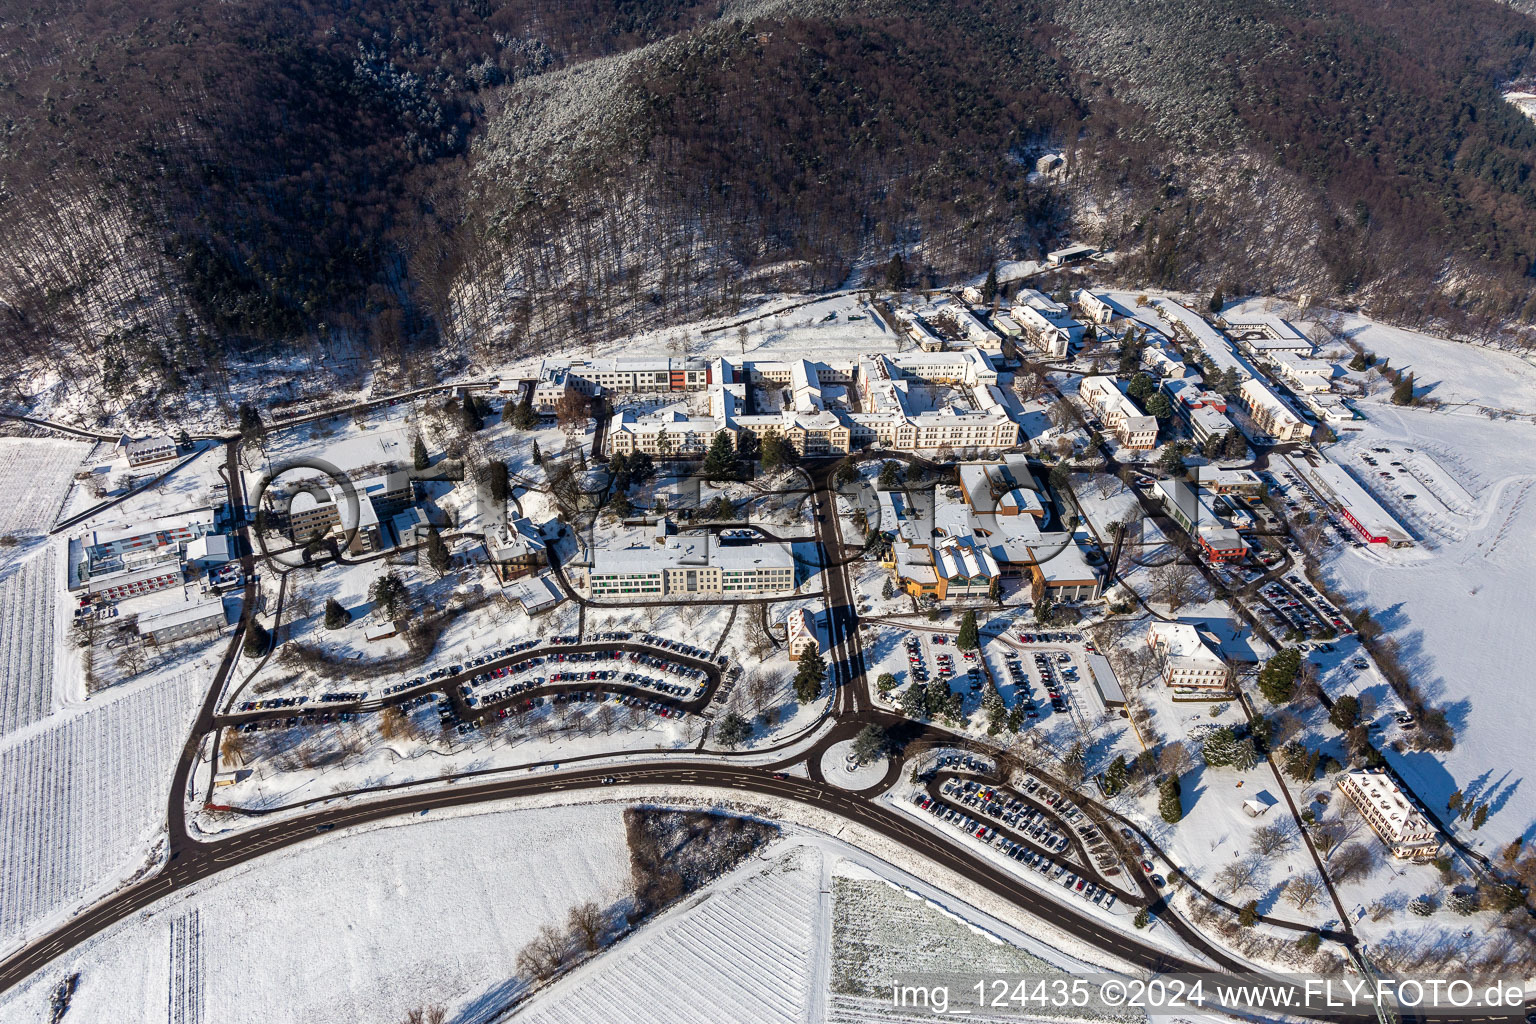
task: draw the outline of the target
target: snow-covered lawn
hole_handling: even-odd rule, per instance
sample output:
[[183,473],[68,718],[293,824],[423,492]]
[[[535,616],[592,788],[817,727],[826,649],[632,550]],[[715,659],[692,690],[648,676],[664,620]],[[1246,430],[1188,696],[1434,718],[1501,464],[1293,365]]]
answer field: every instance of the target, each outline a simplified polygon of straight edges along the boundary
[[[1536,693],[1528,684],[1528,667],[1536,656],[1536,642],[1528,628],[1530,581],[1536,573],[1536,503],[1528,500],[1536,475],[1531,426],[1417,410],[1372,410],[1373,422],[1354,446],[1412,448],[1453,479],[1473,502],[1472,514],[1440,515],[1456,531],[1442,530],[1433,547],[1386,554],[1337,546],[1323,566],[1329,580],[1353,602],[1368,606],[1399,646],[1403,662],[1431,702],[1446,708],[1458,735],[1456,749],[1447,753],[1386,752],[1433,809],[1443,812],[1449,793],[1460,788],[1471,802],[1490,805],[1488,824],[1475,834],[1468,827],[1462,837],[1490,853],[1517,836],[1536,839],[1536,788],[1522,778],[1530,742],[1528,725],[1536,716]],[[1461,346],[1462,359],[1475,366],[1487,353]],[[1453,489],[1420,469],[1452,502],[1461,500]],[[1415,487],[1423,503],[1429,487]]]
[[168,1003],[188,1006],[177,1020],[337,1022],[398,1021],[412,1008],[438,1003],[451,1008],[451,1019],[470,1019],[503,1003],[517,986],[515,956],[544,923],[562,927],[572,905],[590,899],[606,909],[627,899],[630,871],[620,808],[612,804],[481,813],[438,819],[416,817],[355,833],[340,833],[246,864],[123,922],[6,994],[0,1002],[0,1019],[8,1023],[45,1020],[50,989],[69,970],[82,972],[69,1017],[83,1021],[164,1020]]

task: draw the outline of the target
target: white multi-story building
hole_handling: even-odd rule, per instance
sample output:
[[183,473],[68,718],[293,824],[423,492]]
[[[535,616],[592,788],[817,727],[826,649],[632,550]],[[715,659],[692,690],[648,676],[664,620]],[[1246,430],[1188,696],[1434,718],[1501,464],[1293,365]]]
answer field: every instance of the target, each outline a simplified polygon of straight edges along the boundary
[[1334,366],[1325,360],[1308,357],[1288,351],[1281,351],[1268,354],[1281,379],[1299,393],[1317,393],[1330,391]]
[[1437,856],[1440,848],[1440,835],[1427,819],[1413,804],[1391,776],[1381,769],[1358,769],[1343,773],[1337,784],[1396,858],[1426,862]]
[[1218,645],[1192,623],[1152,621],[1148,629],[1147,642],[1160,659],[1161,672],[1165,685],[1176,690],[1193,690],[1205,695],[1221,695],[1230,691],[1230,670],[1217,652]]
[[123,439],[120,443],[127,465],[132,469],[176,458],[179,453],[179,447],[174,440],[166,436],[154,436],[138,440]]
[[1073,318],[1064,306],[1053,302],[1050,307],[1041,308],[1040,304],[1015,303],[1009,314],[1020,326],[1025,340],[1042,353],[1053,358],[1065,358],[1080,344],[1086,329],[1084,325]]
[[[722,429],[735,445],[747,431],[761,439],[771,435],[783,437],[801,454],[840,454],[874,445],[909,451],[945,448],[1007,448],[1019,444],[1019,428],[997,383],[997,372],[984,352],[970,349],[865,356],[845,366],[802,360],[779,363],[743,363],[738,368],[721,359],[712,373],[708,415],[695,415],[672,409],[645,415],[623,410],[611,419],[606,440],[610,454],[702,455]],[[747,388],[759,381],[790,389],[793,408],[747,414]],[[850,388],[860,397],[856,411],[842,401]]]
[[668,596],[673,595],[717,595],[734,596],[795,591],[795,564],[789,546],[775,542],[723,546],[708,535],[668,535],[665,519],[652,531],[620,531],[597,538],[590,552],[590,567],[570,569],[572,582],[585,587],[592,597]]
[[1085,315],[1095,323],[1101,325],[1111,325],[1136,319],[1136,313],[1105,292],[1094,292],[1087,289],[1078,289],[1073,296],[1074,300]]
[[1251,378],[1242,383],[1238,391],[1237,400],[1257,427],[1281,442],[1309,439],[1311,431],[1309,426],[1261,381]]
[[1229,310],[1217,320],[1242,347],[1255,354],[1271,355],[1283,352],[1305,355],[1310,354],[1314,348],[1313,343],[1291,324],[1280,316],[1263,313],[1245,313]]
[[1092,376],[1082,378],[1079,385],[1079,396],[1103,421],[1125,447],[1137,449],[1150,449],[1156,446],[1157,423],[1155,418],[1144,414],[1119,388],[1115,380],[1107,376]]

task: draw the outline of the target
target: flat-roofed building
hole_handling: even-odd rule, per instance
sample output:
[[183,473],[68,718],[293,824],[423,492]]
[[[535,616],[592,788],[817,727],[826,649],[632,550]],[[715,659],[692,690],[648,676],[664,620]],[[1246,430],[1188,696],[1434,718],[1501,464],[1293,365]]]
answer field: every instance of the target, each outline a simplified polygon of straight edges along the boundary
[[1414,541],[1406,528],[1342,467],[1330,462],[1325,462],[1317,466],[1297,466],[1300,470],[1317,488],[1326,501],[1335,508],[1366,543],[1388,545],[1395,548],[1411,547]]
[[203,601],[190,601],[140,613],[137,622],[138,633],[149,642],[157,645],[221,629],[229,622],[221,598]]
[[1251,378],[1242,382],[1238,391],[1238,401],[1255,425],[1261,430],[1282,442],[1309,439],[1312,429],[1263,383],[1256,379]]
[[1286,351],[1270,353],[1269,358],[1276,368],[1281,379],[1295,391],[1303,393],[1320,393],[1331,390],[1334,366],[1326,360],[1313,358]]
[[1438,855],[1441,844],[1440,834],[1412,802],[1393,778],[1382,769],[1354,769],[1339,776],[1337,785],[1360,812],[1372,829],[1398,860],[1429,861]]
[[644,531],[622,530],[600,536],[591,548],[591,567],[571,571],[572,581],[584,586],[593,597],[748,594],[788,592],[795,591],[795,563],[789,547],[779,542],[718,546],[708,534],[669,535],[664,519],[656,528]]

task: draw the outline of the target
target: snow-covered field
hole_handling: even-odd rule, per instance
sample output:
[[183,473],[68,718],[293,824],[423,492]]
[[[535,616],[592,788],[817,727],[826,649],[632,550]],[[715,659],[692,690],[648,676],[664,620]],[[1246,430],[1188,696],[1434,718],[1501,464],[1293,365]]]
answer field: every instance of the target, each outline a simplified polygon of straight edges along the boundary
[[712,1024],[793,1024],[807,1019],[812,999],[823,999],[815,966],[825,960],[828,924],[822,881],[824,867],[821,852],[813,847],[794,847],[765,862],[755,860],[646,928],[638,937],[579,969],[537,997],[510,1019],[529,1024],[588,1024],[595,1021],[677,1024],[708,1021]]
[[14,558],[0,565],[0,737],[45,717],[54,708],[53,675],[55,652],[54,608],[58,592],[55,557],[51,546],[23,558]]
[[[1462,836],[1488,852],[1519,836],[1536,839],[1536,787],[1523,779],[1529,745],[1528,723],[1536,717],[1536,694],[1528,684],[1528,667],[1536,657],[1536,641],[1530,633],[1530,581],[1536,573],[1536,503],[1528,499],[1536,478],[1536,451],[1532,451],[1533,429],[1529,424],[1382,406],[1371,408],[1371,423],[1349,447],[1413,449],[1416,501],[1420,523],[1433,529],[1429,546],[1386,555],[1339,546],[1324,566],[1330,580],[1352,599],[1367,604],[1397,642],[1404,662],[1433,703],[1446,707],[1459,739],[1450,753],[1387,753],[1418,791],[1439,812],[1452,790],[1461,789],[1470,801],[1491,806],[1487,826]],[[1492,354],[1462,345],[1461,358],[1472,368]],[[1454,487],[1426,469],[1431,456],[1435,470],[1454,480]],[[1434,493],[1439,507],[1425,502]],[[1385,469],[1388,456],[1376,454]]]
[[72,476],[91,447],[90,443],[50,439],[0,438],[0,491],[7,499],[0,507],[0,536],[43,533],[52,525],[68,490]]
[[40,930],[65,909],[101,892],[145,865],[162,831],[171,775],[207,682],[207,672],[191,671],[156,676],[112,698],[69,710],[5,739],[0,753],[0,943],[10,944],[26,933]]
[[[545,922],[562,927],[571,906],[590,898],[605,909],[626,898],[629,864],[619,806],[595,805],[405,821],[409,824],[334,835],[276,856],[260,858],[127,920],[5,995],[0,1004],[0,1021],[11,1024],[46,1020],[49,990],[69,970],[82,972],[68,1019],[93,1024],[126,1021],[304,1021],[309,1024],[399,1021],[409,1009],[440,1002],[451,1007],[457,1020],[479,1020],[515,992],[516,954]],[[179,1001],[189,1012],[180,1015],[168,1008]]]

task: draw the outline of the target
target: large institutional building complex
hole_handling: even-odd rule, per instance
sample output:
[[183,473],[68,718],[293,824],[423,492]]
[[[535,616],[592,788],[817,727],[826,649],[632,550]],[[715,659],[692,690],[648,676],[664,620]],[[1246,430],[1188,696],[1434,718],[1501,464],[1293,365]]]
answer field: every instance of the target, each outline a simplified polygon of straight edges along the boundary
[[[586,363],[545,370],[540,379],[553,379],[556,374],[574,388],[578,379],[614,392],[707,391],[707,409],[684,411],[673,408],[650,414],[622,411],[609,420],[606,441],[610,454],[695,455],[705,452],[717,433],[724,431],[736,445],[744,435],[784,437],[800,454],[839,454],[876,445],[910,452],[946,448],[1006,448],[1019,444],[1020,432],[989,356],[976,348],[862,356],[845,364],[810,360],[731,362],[722,358],[703,363],[644,360],[611,360],[597,374]],[[772,409],[758,408],[764,396],[788,395],[787,404]]]

